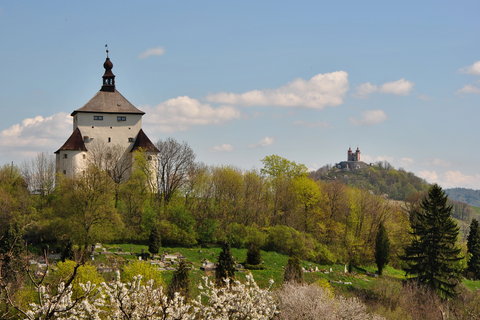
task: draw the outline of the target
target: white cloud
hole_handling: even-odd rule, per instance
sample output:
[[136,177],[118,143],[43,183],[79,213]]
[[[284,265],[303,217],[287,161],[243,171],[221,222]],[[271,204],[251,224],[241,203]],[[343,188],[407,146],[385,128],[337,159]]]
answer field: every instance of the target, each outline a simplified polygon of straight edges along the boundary
[[471,65],[460,69],[460,72],[470,74],[476,75],[480,75],[480,61],[477,61]]
[[154,48],[150,48],[139,54],[139,59],[145,59],[152,56],[160,56],[164,54],[165,53],[165,49],[161,47],[156,47]]
[[293,124],[296,126],[302,126],[310,128],[328,128],[331,126],[328,122],[320,121],[309,121],[298,120],[293,122]]
[[275,141],[276,140],[272,137],[268,137],[268,136],[261,139],[258,143],[254,144],[252,144],[248,147],[253,148],[255,148],[264,147],[272,145]]
[[462,187],[480,189],[480,174],[475,174],[471,175],[463,173],[457,170],[449,170],[449,171],[438,173],[435,171],[422,171],[417,174],[426,180],[431,183],[436,183],[440,184],[443,188]]
[[356,92],[356,96],[361,97],[366,97],[371,94],[377,92],[386,94],[401,95],[408,95],[411,91],[413,89],[414,83],[410,81],[406,80],[402,78],[398,80],[390,82],[387,82],[381,85],[375,85],[369,82],[363,83],[358,86]]
[[368,126],[377,124],[383,122],[387,119],[387,117],[386,113],[382,110],[376,109],[378,110],[368,110],[363,112],[361,118],[350,118],[350,122],[355,125],[364,126]]
[[439,179],[439,177],[436,171],[424,170],[419,172],[418,171],[418,176],[424,179],[428,182],[433,183],[437,183]]
[[480,94],[480,87],[479,87],[472,85],[465,85],[465,86],[457,91],[457,94]]
[[51,116],[45,117],[41,116],[37,116],[33,118],[27,118],[18,123],[13,125],[6,129],[0,131],[0,154],[9,154],[9,158],[20,158],[28,156],[32,156],[39,152],[53,152],[60,147],[71,132],[72,118],[66,113],[58,113]]
[[229,152],[233,151],[234,148],[233,147],[231,144],[220,144],[222,145],[217,145],[212,147],[213,152],[214,151],[221,152]]
[[301,79],[297,79],[281,87],[274,89],[254,90],[239,94],[225,92],[209,95],[206,99],[211,102],[240,105],[245,106],[268,106],[291,107],[301,107],[317,109],[322,109],[328,106],[337,106],[343,103],[343,98],[348,89],[348,73],[343,71],[331,72],[333,73],[318,74],[308,80]]
[[398,163],[400,167],[408,167],[414,163],[414,159],[413,159],[409,157],[403,157],[399,159]]
[[231,120],[240,118],[240,112],[231,106],[227,106],[213,107],[208,104],[204,104],[197,100],[186,96],[182,96],[165,101],[155,107],[146,107],[142,108],[148,113],[144,121],[149,130],[165,132],[183,131],[193,126],[203,125],[220,124]]

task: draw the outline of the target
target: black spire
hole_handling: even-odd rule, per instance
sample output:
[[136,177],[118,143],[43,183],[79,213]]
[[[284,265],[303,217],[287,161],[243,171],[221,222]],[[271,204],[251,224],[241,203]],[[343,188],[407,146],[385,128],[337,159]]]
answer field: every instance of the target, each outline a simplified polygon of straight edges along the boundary
[[108,55],[109,51],[107,45],[105,45],[106,49],[106,54],[107,56],[103,66],[105,68],[105,72],[103,76],[102,75],[103,80],[103,84],[100,90],[101,91],[114,92],[115,90],[115,76],[112,71],[113,65]]

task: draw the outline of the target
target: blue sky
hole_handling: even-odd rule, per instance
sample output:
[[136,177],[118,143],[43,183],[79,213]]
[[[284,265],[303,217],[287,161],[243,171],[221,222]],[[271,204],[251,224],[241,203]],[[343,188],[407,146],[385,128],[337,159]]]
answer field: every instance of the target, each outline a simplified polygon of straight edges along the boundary
[[313,169],[345,160],[348,147],[360,147],[364,159],[369,162],[384,160],[446,187],[461,186],[480,189],[480,147],[478,143],[480,108],[480,18],[480,1],[257,1],[76,1],[1,1],[0,6],[0,71],[0,164],[14,162],[19,164],[40,152],[53,153],[71,133],[70,112],[86,103],[100,89],[105,42],[109,44],[118,90],[144,112],[144,129],[153,141],[169,137],[188,142],[197,154],[198,160],[208,164],[231,165],[246,169],[261,167],[260,159],[267,155],[278,154]]

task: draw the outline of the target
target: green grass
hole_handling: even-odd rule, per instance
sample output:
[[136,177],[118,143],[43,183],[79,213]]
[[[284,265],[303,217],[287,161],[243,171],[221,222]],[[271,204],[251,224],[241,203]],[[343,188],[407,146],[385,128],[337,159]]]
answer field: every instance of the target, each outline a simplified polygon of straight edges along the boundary
[[480,290],[480,280],[476,280],[476,281],[473,280],[463,279],[462,282],[468,289],[473,290]]

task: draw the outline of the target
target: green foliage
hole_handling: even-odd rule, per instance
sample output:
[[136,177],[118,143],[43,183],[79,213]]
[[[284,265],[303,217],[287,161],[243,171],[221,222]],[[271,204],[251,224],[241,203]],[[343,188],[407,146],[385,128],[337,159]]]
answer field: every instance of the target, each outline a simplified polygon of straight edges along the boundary
[[300,283],[303,282],[303,272],[302,268],[300,264],[300,259],[297,257],[290,257],[285,267],[284,276],[284,281],[285,283],[290,282],[296,282]]
[[249,246],[247,253],[247,256],[246,263],[250,265],[257,265],[261,264],[261,256],[260,249],[258,245],[259,244],[251,243]]
[[480,229],[478,220],[473,219],[470,225],[470,229],[469,234],[467,240],[467,244],[468,252],[470,256],[468,263],[467,271],[470,278],[476,280],[480,280]]
[[412,275],[411,279],[421,284],[426,286],[436,292],[443,298],[449,298],[455,296],[455,288],[459,281],[460,275],[460,271],[458,267],[458,261],[462,259],[459,255],[461,250],[456,247],[457,237],[459,230],[455,222],[451,216],[451,207],[447,205],[448,199],[441,187],[435,184],[430,189],[427,196],[421,203],[419,208],[414,208],[410,218],[413,238],[409,246],[406,247],[403,259],[408,265],[404,268],[407,275]]
[[267,156],[261,160],[264,166],[261,170],[261,173],[275,178],[283,176],[285,177],[292,178],[298,177],[306,175],[308,170],[306,166],[302,164],[297,164],[296,162],[288,160],[284,158],[277,155],[271,155]]
[[160,231],[159,231],[157,226],[154,225],[152,228],[149,238],[148,247],[148,251],[152,254],[158,254],[161,244],[161,236]]
[[173,298],[175,293],[177,292],[184,297],[188,299],[190,295],[190,286],[189,271],[189,267],[185,260],[181,260],[176,269],[174,273],[171,281],[168,287],[168,297]]
[[389,260],[390,252],[390,244],[386,230],[383,223],[381,223],[378,231],[376,236],[375,247],[375,261],[377,265],[378,273],[381,276],[383,271],[384,266],[388,264]]
[[230,251],[230,246],[228,243],[224,243],[222,247],[222,251],[220,253],[218,257],[218,261],[216,265],[215,273],[216,283],[219,285],[224,285],[224,279],[233,279],[235,275],[235,263],[233,259],[232,255]]
[[203,219],[197,223],[196,227],[196,231],[198,236],[198,242],[202,244],[212,244],[217,243],[221,236],[220,231],[220,222],[215,219]]
[[122,281],[127,282],[132,282],[134,277],[140,275],[146,281],[153,280],[155,285],[158,286],[163,285],[163,280],[162,276],[161,271],[159,271],[157,267],[145,261],[140,261],[136,260],[138,261],[133,261],[124,266],[122,272]]
[[232,223],[227,226],[226,230],[228,241],[231,246],[235,248],[244,248],[248,247],[250,243],[257,243],[260,247],[264,245],[266,239],[266,235],[260,230],[254,226],[246,226],[242,224],[236,223]]
[[22,231],[16,223],[12,223],[8,225],[6,230],[0,236],[0,280],[4,280],[6,282],[11,282],[20,279],[24,268],[24,264],[25,248],[22,237],[23,235]]
[[[96,267],[90,264],[85,264],[78,267],[75,277],[72,283],[74,296],[81,296],[84,292],[82,288],[78,284],[90,282],[97,285],[105,281],[101,275],[97,272]],[[53,274],[51,281],[55,283],[64,282],[68,281],[74,273],[75,266],[78,264],[75,261],[67,260],[64,262],[58,262],[56,266],[57,267]]]
[[195,233],[191,233],[187,231],[183,230],[175,224],[170,222],[167,220],[161,220],[158,224],[158,228],[162,237],[162,241],[164,245],[169,245],[192,246],[196,244]]

